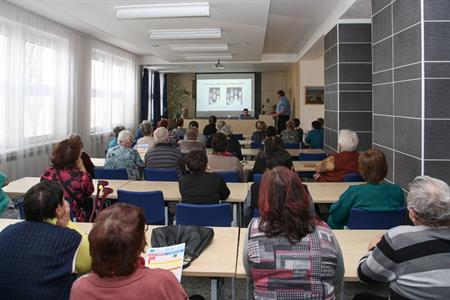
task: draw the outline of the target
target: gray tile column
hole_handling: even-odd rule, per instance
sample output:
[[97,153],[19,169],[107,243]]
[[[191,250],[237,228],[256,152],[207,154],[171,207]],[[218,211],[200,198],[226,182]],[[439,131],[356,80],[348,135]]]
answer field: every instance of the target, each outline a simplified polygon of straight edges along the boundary
[[340,129],[352,129],[358,133],[360,141],[359,150],[365,150],[372,147],[372,73],[371,36],[371,24],[337,24],[325,37],[324,41],[325,79],[325,147],[328,152],[337,152],[337,137]]
[[388,159],[390,169],[387,179],[405,187],[416,176],[425,174],[437,177],[450,182],[450,141],[449,137],[450,117],[450,0],[372,0],[373,95],[373,146],[382,150]]

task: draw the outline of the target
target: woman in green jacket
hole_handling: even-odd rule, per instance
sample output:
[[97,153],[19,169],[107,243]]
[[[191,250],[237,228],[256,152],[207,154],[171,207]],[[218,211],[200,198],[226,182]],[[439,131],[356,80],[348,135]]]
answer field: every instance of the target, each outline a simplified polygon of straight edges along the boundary
[[334,229],[341,229],[348,224],[349,215],[352,208],[358,208],[369,211],[392,211],[404,206],[404,193],[400,185],[384,182],[384,179],[387,174],[388,168],[384,154],[380,150],[374,149],[370,149],[365,152],[360,154],[359,159],[359,171],[365,179],[367,183],[362,185],[357,185],[351,186],[340,196],[339,200],[330,207],[328,222],[329,226]]

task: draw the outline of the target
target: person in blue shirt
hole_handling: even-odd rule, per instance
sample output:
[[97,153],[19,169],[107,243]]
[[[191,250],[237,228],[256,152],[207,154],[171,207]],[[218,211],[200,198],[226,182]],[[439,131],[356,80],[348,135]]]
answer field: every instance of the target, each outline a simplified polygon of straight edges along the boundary
[[117,126],[113,128],[114,138],[113,138],[109,141],[107,150],[114,147],[118,145],[118,137],[119,133],[123,130],[125,130],[125,127],[123,126]]
[[19,215],[19,214],[18,210],[14,208],[14,204],[8,196],[2,189],[4,187],[8,185],[9,181],[5,173],[0,172],[0,218],[17,219]]
[[324,133],[323,129],[318,121],[313,121],[312,124],[313,130],[310,131],[305,139],[305,142],[308,143],[310,148],[313,149],[323,149],[324,139]]
[[283,90],[279,90],[278,92],[279,100],[276,107],[276,112],[272,114],[272,115],[275,120],[276,117],[276,124],[278,133],[279,135],[282,131],[286,129],[286,122],[289,120],[291,112],[289,100],[285,97],[285,94]]

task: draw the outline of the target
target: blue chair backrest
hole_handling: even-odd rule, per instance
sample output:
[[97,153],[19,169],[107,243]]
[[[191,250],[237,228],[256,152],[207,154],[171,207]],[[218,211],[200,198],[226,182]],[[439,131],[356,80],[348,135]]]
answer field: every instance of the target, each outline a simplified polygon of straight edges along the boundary
[[406,209],[407,208],[403,207],[393,211],[382,212],[376,211],[368,211],[357,208],[353,208],[350,213],[348,221],[348,229],[388,229],[405,224],[406,218]]
[[234,137],[238,140],[244,140],[244,135],[242,134],[233,134]]
[[254,183],[258,183],[261,182],[261,181],[263,174],[255,173],[257,174],[253,174],[253,181]]
[[259,217],[260,216],[259,209],[253,209],[253,218]]
[[113,179],[120,180],[128,180],[128,174],[126,169],[125,168],[115,169],[97,168],[97,167],[93,170],[95,170],[95,179],[106,179],[115,180]]
[[259,149],[261,145],[261,143],[259,143],[251,142],[250,147],[252,149]]
[[284,143],[285,150],[286,149],[300,149],[301,145],[300,143]]
[[300,153],[299,157],[298,158],[299,161],[321,161],[327,158],[327,154],[325,153],[312,154],[310,153]]
[[363,177],[358,173],[350,173],[346,175],[345,174],[343,181],[346,182],[363,182],[365,181]]
[[144,171],[144,180],[149,181],[178,181],[179,179],[176,169],[149,168],[145,168]]
[[131,204],[141,208],[144,210],[147,222],[147,224],[161,225],[165,225],[165,202],[161,191],[137,192],[126,191],[122,190],[118,190],[118,202]]
[[240,179],[238,173],[234,171],[229,171],[225,172],[215,172],[218,174],[222,176],[225,181],[226,182],[230,183],[235,182],[240,182]]
[[232,214],[231,205],[228,203],[223,204],[201,205],[192,204],[178,203],[176,209],[176,225],[190,225],[207,226],[230,227],[232,220]]

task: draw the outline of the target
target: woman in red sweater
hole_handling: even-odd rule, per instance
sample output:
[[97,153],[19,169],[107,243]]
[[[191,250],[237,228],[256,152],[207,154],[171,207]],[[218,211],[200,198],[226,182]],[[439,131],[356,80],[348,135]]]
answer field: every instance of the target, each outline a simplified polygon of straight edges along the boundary
[[92,260],[92,268],[93,272],[80,278],[72,285],[70,300],[99,299],[118,299],[149,300],[154,299],[183,300],[188,298],[186,293],[176,278],[170,271],[159,269],[145,269],[144,260],[141,255],[146,245],[146,239],[145,235],[147,227],[143,209],[130,205],[117,203],[101,212],[98,217],[89,235],[90,249]]

